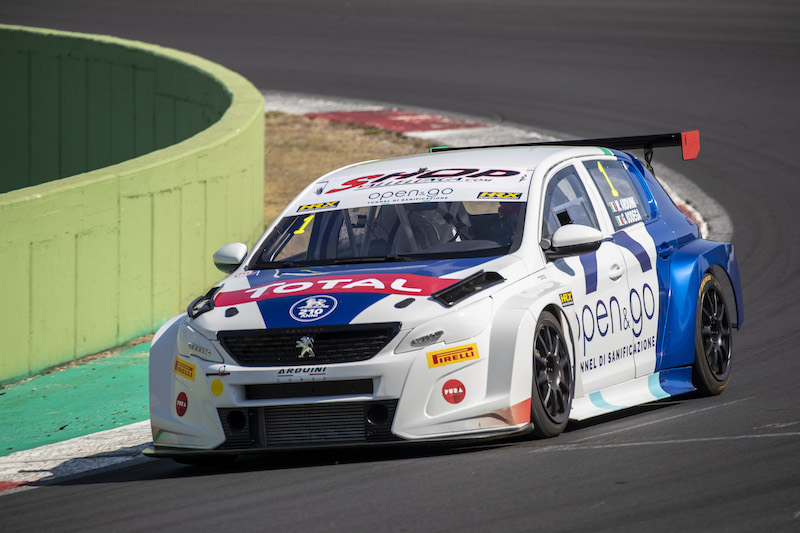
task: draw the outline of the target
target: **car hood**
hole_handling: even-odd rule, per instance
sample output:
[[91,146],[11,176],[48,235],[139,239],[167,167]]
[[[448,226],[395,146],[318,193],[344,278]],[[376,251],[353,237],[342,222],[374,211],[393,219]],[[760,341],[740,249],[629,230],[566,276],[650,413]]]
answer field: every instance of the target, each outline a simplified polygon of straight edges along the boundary
[[491,294],[499,288],[522,277],[525,273],[522,261],[512,256],[503,256],[427,261],[399,262],[245,271],[235,274],[224,281],[214,296],[214,308],[192,320],[193,327],[213,337],[220,331],[302,327],[397,322],[406,330],[442,314],[450,308],[430,295],[481,271],[500,274],[502,281],[467,297],[456,305],[469,304]]

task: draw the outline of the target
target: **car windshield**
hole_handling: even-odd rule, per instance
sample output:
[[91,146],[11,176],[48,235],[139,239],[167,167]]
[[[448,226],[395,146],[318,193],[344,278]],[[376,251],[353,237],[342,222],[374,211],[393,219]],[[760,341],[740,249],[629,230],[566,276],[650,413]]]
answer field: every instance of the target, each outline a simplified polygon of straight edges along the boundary
[[463,202],[427,202],[377,205],[299,214],[282,218],[264,242],[250,268],[254,269],[314,265],[413,260],[436,258],[476,257],[506,254],[516,249],[520,244],[525,206],[525,202],[467,201]]

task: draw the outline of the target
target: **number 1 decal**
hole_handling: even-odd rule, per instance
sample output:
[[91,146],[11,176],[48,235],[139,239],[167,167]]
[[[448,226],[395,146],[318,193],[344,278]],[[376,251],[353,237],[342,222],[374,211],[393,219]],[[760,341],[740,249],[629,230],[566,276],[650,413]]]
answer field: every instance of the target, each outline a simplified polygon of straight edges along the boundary
[[618,197],[619,195],[618,191],[615,189],[605,170],[601,164],[599,160],[597,163],[599,169],[602,173],[611,189],[612,194],[614,197]]
[[305,229],[308,225],[314,218],[315,214],[311,214],[303,219],[303,223],[301,227],[293,232],[296,235],[305,233]]

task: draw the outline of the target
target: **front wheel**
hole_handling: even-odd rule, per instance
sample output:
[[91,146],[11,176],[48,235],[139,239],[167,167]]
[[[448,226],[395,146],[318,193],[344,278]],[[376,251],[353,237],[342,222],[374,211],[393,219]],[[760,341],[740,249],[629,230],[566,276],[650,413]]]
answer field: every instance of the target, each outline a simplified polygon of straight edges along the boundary
[[555,316],[545,311],[541,315],[537,323],[533,351],[533,385],[531,407],[531,413],[534,435],[539,438],[546,438],[559,435],[567,425],[571,406],[573,390],[573,371],[561,326]]
[[730,314],[720,284],[712,274],[706,274],[701,282],[697,305],[696,329],[695,338],[695,360],[693,366],[693,381],[699,392],[704,395],[716,395],[722,392],[727,385],[731,373],[732,333]]

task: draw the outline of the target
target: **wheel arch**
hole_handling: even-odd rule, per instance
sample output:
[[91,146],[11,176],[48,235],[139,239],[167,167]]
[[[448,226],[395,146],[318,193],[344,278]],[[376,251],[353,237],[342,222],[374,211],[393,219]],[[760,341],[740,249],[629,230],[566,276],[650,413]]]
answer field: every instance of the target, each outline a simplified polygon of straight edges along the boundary
[[182,314],[172,318],[159,329],[152,340],[149,352],[149,402],[151,417],[164,416],[171,411],[170,396],[172,391],[173,369],[174,362],[177,352],[177,345],[178,331],[186,315]]
[[734,319],[734,327],[740,329],[743,319],[743,308],[738,268],[732,244],[698,239],[683,246],[672,256],[670,268],[670,278],[669,299],[663,325],[659,332],[662,336],[657,357],[656,371],[690,365],[694,362],[695,331],[697,299],[703,277],[708,273],[715,275],[723,289],[723,295]]
[[575,333],[573,325],[563,307],[555,303],[550,303],[541,310],[549,312],[556,317],[563,331],[567,335],[569,354],[572,361],[573,369],[576,363],[576,348]]
[[493,391],[506,390],[519,390],[523,388],[529,391],[533,372],[533,363],[532,352],[536,326],[543,311],[549,312],[556,317],[565,336],[568,340],[567,347],[573,368],[574,395],[582,388],[575,378],[576,344],[573,324],[564,308],[560,304],[559,294],[570,291],[568,287],[560,285],[556,287],[550,285],[545,289],[533,292],[524,292],[515,296],[503,303],[501,309],[495,314],[491,346],[494,359],[496,356],[495,351],[503,346],[508,346],[508,340],[512,335],[517,337],[514,343],[513,361],[490,367],[489,389]]
[[739,319],[739,307],[736,303],[736,291],[734,290],[734,286],[728,273],[718,264],[711,264],[705,273],[711,273],[719,282],[722,288],[723,295],[731,313],[732,325],[737,329],[739,329],[741,323]]

